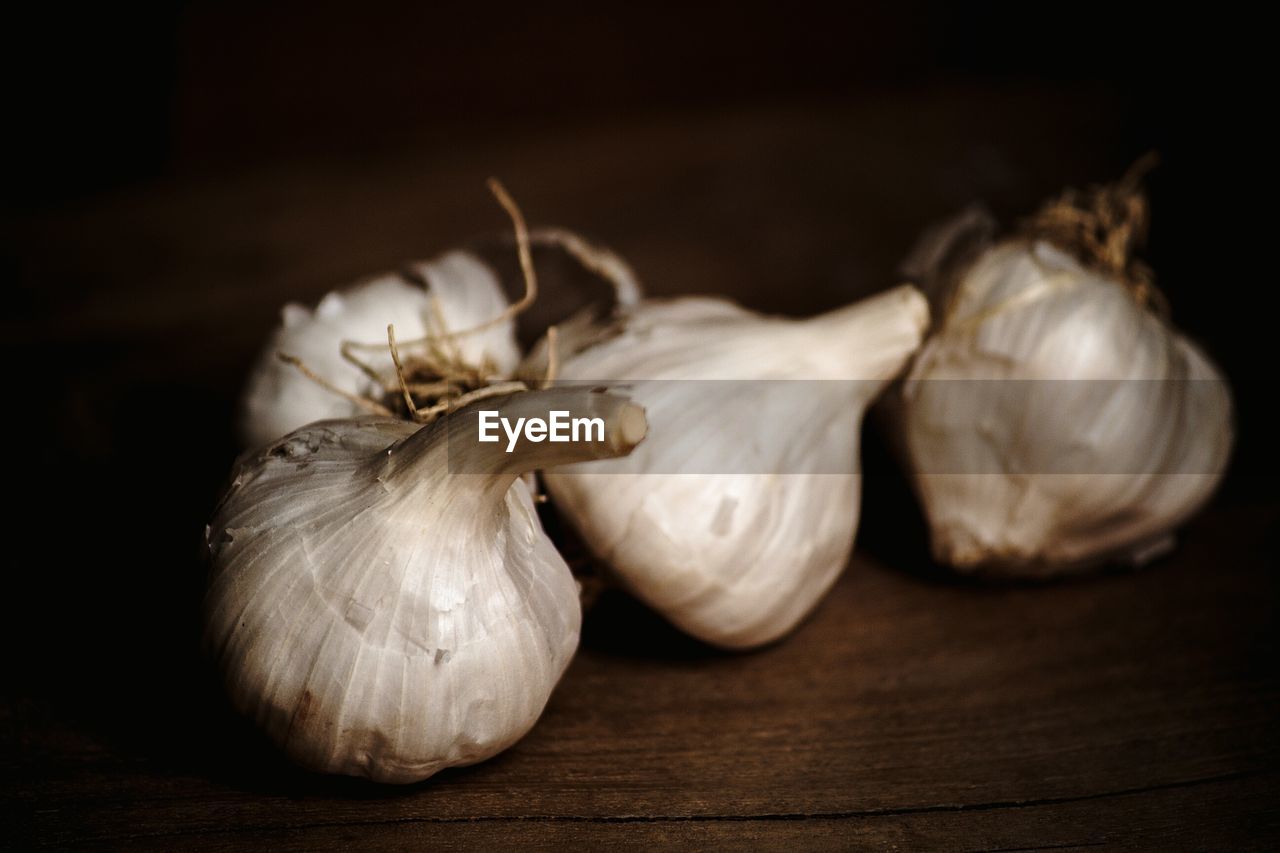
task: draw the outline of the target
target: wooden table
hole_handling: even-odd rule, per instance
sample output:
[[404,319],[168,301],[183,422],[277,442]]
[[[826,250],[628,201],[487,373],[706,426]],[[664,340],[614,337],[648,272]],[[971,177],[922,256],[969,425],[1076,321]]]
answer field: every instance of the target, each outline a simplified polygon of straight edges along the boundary
[[761,310],[808,314],[893,284],[893,267],[922,225],[981,194],[1003,212],[1024,209],[1065,182],[1105,177],[1124,165],[1105,140],[1117,106],[1097,91],[1001,92],[905,92],[900,98],[699,115],[656,116],[506,139],[454,140],[420,151],[167,181],[16,218],[14,311],[3,323],[5,352],[20,377],[10,420],[11,486],[19,507],[4,630],[12,656],[0,706],[5,840],[20,845],[236,850],[559,845],[634,847],[1037,849],[1105,846],[1154,849],[1273,849],[1280,835],[1276,553],[1280,506],[1235,485],[1185,529],[1178,551],[1150,569],[1043,586],[988,586],[953,581],[928,564],[916,510],[874,434],[868,441],[863,528],[851,567],[812,618],[785,642],[753,654],[720,654],[683,637],[620,593],[609,593],[588,615],[581,650],[533,733],[501,757],[400,790],[307,775],[286,766],[226,709],[195,649],[199,532],[235,450],[230,417],[241,377],[283,300],[310,299],[343,282],[504,226],[481,181],[501,174],[535,223],[579,227],[630,257],[654,293],[726,292]]

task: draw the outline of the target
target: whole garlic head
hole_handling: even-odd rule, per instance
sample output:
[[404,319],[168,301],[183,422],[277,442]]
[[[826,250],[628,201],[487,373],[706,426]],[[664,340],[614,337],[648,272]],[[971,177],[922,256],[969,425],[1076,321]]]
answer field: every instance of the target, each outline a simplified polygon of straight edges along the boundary
[[[475,763],[509,747],[534,725],[577,645],[581,614],[575,580],[538,521],[528,490],[518,476],[537,467],[625,454],[644,436],[643,410],[616,395],[571,389],[530,392],[475,403],[423,427],[392,419],[373,418],[320,422],[298,430],[241,462],[205,536],[213,570],[206,599],[206,640],[237,710],[252,718],[296,762],[309,769],[395,783],[419,781],[446,767]],[[545,413],[552,407],[604,420],[603,438],[596,442],[520,444],[510,453],[501,445],[462,441],[459,436],[474,436],[480,409],[494,409],[511,418]]]
[[[499,317],[510,304],[493,270],[469,251],[454,250],[431,261],[409,265],[404,272],[380,276],[325,296],[313,310],[294,304],[284,306],[281,324],[269,339],[249,377],[244,396],[240,430],[246,446],[259,447],[299,427],[317,420],[355,417],[367,413],[350,400],[326,389],[277,357],[282,352],[299,359],[315,373],[342,391],[355,396],[378,395],[373,379],[341,354],[342,342],[385,343],[388,324],[394,324],[401,341],[477,328]],[[496,377],[508,377],[520,359],[513,320],[507,320],[453,339],[462,361]],[[392,375],[391,352],[385,347],[366,356],[372,368],[383,374]]]
[[904,386],[900,415],[914,481],[928,519],[935,557],[961,570],[1042,576],[1085,568],[1107,559],[1142,561],[1170,544],[1169,532],[1205,502],[1222,476],[1232,444],[1231,399],[1226,382],[1202,352],[1138,299],[1119,279],[1086,267],[1074,255],[1039,239],[1013,239],[984,250],[960,275],[935,330],[920,351]]
[[859,516],[858,438],[863,410],[917,348],[927,321],[927,303],[914,288],[902,287],[826,315],[803,321],[760,316],[720,298],[643,301],[621,314],[621,332],[566,359],[559,374],[563,381],[621,382],[646,410],[651,428],[647,443],[627,459],[612,460],[584,470],[573,467],[549,470],[543,476],[555,504],[629,589],[687,633],[725,648],[747,648],[767,643],[788,633],[816,604],[847,563]]

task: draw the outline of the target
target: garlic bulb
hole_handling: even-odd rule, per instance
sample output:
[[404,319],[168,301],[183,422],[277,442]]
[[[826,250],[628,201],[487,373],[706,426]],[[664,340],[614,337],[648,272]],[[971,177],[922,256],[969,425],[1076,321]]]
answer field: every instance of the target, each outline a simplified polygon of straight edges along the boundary
[[[626,454],[644,436],[644,411],[621,397],[584,389],[553,389],[482,400],[423,427],[392,419],[369,418],[311,423],[241,462],[205,536],[213,570],[206,600],[206,638],[236,709],[254,719],[293,760],[310,769],[400,783],[419,781],[446,767],[478,762],[510,746],[533,725],[576,648],[581,617],[577,590],[569,569],[542,530],[521,473],[543,466]],[[481,444],[474,440],[478,417],[485,408],[515,419],[562,409],[602,420],[596,441]]]
[[629,589],[689,634],[725,648],[744,648],[765,644],[787,633],[812,609],[848,561],[859,513],[858,437],[863,410],[918,346],[928,318],[926,301],[914,288],[902,287],[807,322],[761,316],[721,299],[704,298],[641,302],[620,315],[620,332],[565,359],[558,376],[565,381],[623,381],[633,399],[645,407],[651,426],[649,439],[634,455],[583,469],[572,467],[543,472],[550,495],[596,555],[606,561]]
[[[939,291],[946,304],[936,328],[919,353],[904,386],[898,414],[914,481],[926,514],[935,558],[961,570],[1040,576],[1081,569],[1110,559],[1142,562],[1172,544],[1169,532],[1207,500],[1223,473],[1232,443],[1231,395],[1221,375],[1203,353],[1148,306],[1149,283],[1143,271],[1130,275],[1128,251],[1146,211],[1127,186],[1099,189],[1086,207],[1071,197],[1053,204],[1027,232],[997,245],[972,251]],[[1090,237],[1101,233],[1109,255],[1060,248],[1061,239],[1044,239],[1046,216],[1055,222],[1084,223]]]
[[[478,328],[500,317],[510,305],[494,272],[471,252],[456,250],[430,261],[410,265],[401,273],[380,276],[324,297],[313,311],[294,303],[284,306],[281,325],[271,336],[251,373],[244,396],[241,433],[246,446],[257,447],[315,420],[353,417],[368,413],[349,397],[377,396],[379,392],[373,378],[341,353],[343,341],[386,342],[388,324],[394,324],[402,341]],[[494,377],[508,377],[520,359],[513,319],[505,320],[452,339],[458,360]],[[363,354],[373,372],[392,374],[390,351],[384,347]],[[277,357],[280,352],[292,356],[348,397],[332,392]]]

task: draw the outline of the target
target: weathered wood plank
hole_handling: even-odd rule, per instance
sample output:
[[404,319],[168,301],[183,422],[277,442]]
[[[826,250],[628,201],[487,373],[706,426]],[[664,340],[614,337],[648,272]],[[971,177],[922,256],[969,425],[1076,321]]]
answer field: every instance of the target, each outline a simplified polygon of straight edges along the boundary
[[82,849],[112,848],[126,843],[133,850],[187,850],[232,851],[261,846],[282,851],[421,849],[458,850],[518,846],[537,849],[598,848],[645,850],[678,845],[702,849],[803,850],[874,849],[944,849],[957,851],[1114,849],[1139,850],[1270,849],[1259,839],[1280,831],[1280,817],[1258,779],[1227,777],[1168,788],[1097,796],[1070,801],[987,804],[976,807],[835,815],[792,815],[750,819],[642,817],[585,820],[572,818],[423,820],[410,818],[355,824],[336,822],[317,814],[307,823],[268,827],[245,826],[234,823],[193,833],[176,826],[153,834],[125,829],[115,835],[93,832],[74,838]]

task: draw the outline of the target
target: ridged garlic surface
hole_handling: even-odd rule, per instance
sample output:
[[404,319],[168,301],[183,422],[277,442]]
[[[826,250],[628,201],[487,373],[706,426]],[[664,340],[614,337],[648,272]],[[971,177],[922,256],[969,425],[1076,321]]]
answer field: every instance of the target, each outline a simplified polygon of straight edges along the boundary
[[1086,567],[1106,559],[1141,561],[1168,544],[1169,532],[1205,502],[1223,474],[1232,444],[1231,399],[1224,378],[1199,349],[1138,300],[1121,281],[1086,267],[1073,255],[1039,239],[1013,239],[983,251],[959,277],[936,328],[919,352],[902,392],[901,423],[914,480],[928,520],[935,557],[961,570],[1043,576]]
[[[401,341],[480,327],[500,316],[510,305],[493,270],[471,252],[454,250],[430,261],[411,264],[405,272],[383,275],[326,295],[313,310],[294,303],[284,306],[281,324],[269,339],[249,377],[242,405],[241,434],[246,446],[258,447],[312,421],[354,417],[367,413],[356,404],[320,385],[277,357],[280,352],[300,359],[309,369],[343,391],[356,396],[376,396],[380,393],[370,375],[342,356],[340,348],[344,340],[375,344],[387,341],[387,325],[393,324]],[[509,319],[452,340],[463,361],[496,377],[509,377],[520,359],[513,320]],[[392,375],[391,353],[385,347],[366,355],[371,367],[383,374]]]
[[[541,528],[528,490],[517,476],[533,468],[627,453],[644,435],[643,411],[615,395],[573,389],[530,392],[473,404],[423,427],[392,419],[368,418],[314,423],[243,459],[205,534],[212,568],[206,600],[206,644],[223,674],[231,701],[297,763],[312,770],[400,783],[419,781],[446,767],[476,763],[510,746],[533,726],[577,646],[581,616],[577,587],[569,569]],[[473,433],[481,407],[513,417],[543,412],[550,406],[603,418],[605,439],[588,444],[521,444],[508,454],[499,444],[467,444],[456,437]]]
[[546,471],[543,476],[555,504],[629,589],[687,633],[724,648],[747,648],[767,643],[788,633],[816,604],[848,562],[859,515],[858,443],[863,410],[917,348],[927,322],[927,302],[914,288],[903,287],[809,321],[764,317],[722,299],[700,298],[642,302],[622,313],[618,334],[564,360],[559,376],[566,381],[622,383],[647,412],[651,430],[645,444],[629,457],[593,465],[590,470],[571,467]]

